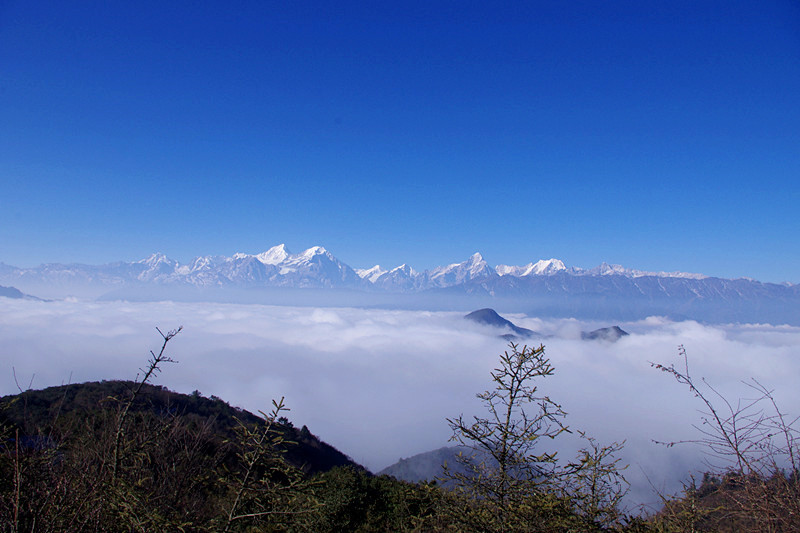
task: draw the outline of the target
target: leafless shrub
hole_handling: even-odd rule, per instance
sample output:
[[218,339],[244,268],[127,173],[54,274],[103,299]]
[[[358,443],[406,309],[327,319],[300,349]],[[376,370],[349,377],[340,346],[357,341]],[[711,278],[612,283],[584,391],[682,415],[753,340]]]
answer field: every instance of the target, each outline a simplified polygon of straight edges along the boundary
[[698,382],[690,374],[686,350],[681,345],[678,352],[684,359],[684,369],[652,363],[653,367],[671,375],[680,383],[686,386],[703,405],[699,424],[694,425],[699,434],[697,439],[661,443],[670,446],[685,443],[700,444],[708,455],[710,471],[699,488],[693,482],[685,487],[683,497],[667,503],[661,516],[676,523],[684,521],[683,527],[709,525],[720,531],[762,531],[767,532],[800,531],[800,441],[798,437],[797,417],[791,417],[779,409],[771,390],[753,378],[743,383],[755,394],[752,398],[730,401],[703,378]]

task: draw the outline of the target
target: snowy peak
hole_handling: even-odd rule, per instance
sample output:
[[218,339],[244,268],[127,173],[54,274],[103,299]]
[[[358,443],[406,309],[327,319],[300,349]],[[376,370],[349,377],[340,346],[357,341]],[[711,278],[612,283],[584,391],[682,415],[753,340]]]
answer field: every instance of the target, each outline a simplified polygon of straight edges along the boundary
[[396,267],[389,272],[394,273],[403,273],[409,276],[415,276],[418,274],[413,268],[406,264],[403,264],[397,267]]
[[175,273],[179,266],[177,262],[168,258],[167,256],[161,253],[155,253],[145,259],[139,261],[135,264],[141,265],[142,269],[137,276],[137,279],[141,281],[161,281],[167,279]]
[[[563,273],[572,276],[622,276],[632,279],[647,277],[676,278],[702,280],[708,276],[682,272],[653,272],[631,269],[615,264],[603,263],[591,269],[565,266],[564,262],[556,258],[536,260],[523,266],[499,265],[490,268],[480,252],[473,253],[466,261],[442,266],[420,273],[404,264],[387,271],[376,265],[370,268],[355,270],[340,261],[322,246],[313,246],[298,254],[292,254],[283,243],[258,254],[236,253],[230,257],[218,256],[199,256],[183,266],[162,253],[155,253],[145,259],[129,264],[134,266],[137,280],[188,284],[201,286],[261,282],[277,286],[323,287],[330,286],[349,286],[355,288],[373,286],[388,290],[411,291],[449,287],[473,281],[508,276],[522,278],[537,276],[550,276]],[[44,271],[57,270],[58,265],[42,265]],[[254,260],[263,265],[266,269],[253,264]]]
[[566,270],[566,267],[562,261],[557,259],[552,258],[548,260],[540,260],[531,266],[530,270],[523,275],[529,275],[533,274],[538,275],[546,275],[561,271]]
[[519,277],[538,275],[548,275],[567,270],[563,262],[555,258],[547,260],[540,260],[535,263],[529,263],[524,266],[518,266],[498,265],[495,269],[498,275],[503,276],[509,275]]
[[162,253],[157,252],[144,259],[137,262],[151,268],[160,268],[164,265],[168,265],[174,268],[177,263],[166,256]]
[[314,246],[304,251],[300,256],[310,259],[311,258],[318,255],[325,255],[329,257],[333,257],[324,247],[318,246]]
[[481,254],[477,252],[471,256],[467,263],[470,275],[474,277],[489,275],[494,274],[494,271],[483,258]]
[[[176,271],[183,274],[194,273],[204,271],[208,271],[214,268],[221,262],[228,260],[228,258],[224,258],[209,256],[200,256],[193,259],[189,264],[180,266]],[[235,260],[239,258],[239,256],[246,256],[246,254],[234,254],[232,259]]]
[[355,269],[356,274],[361,278],[373,283],[381,276],[387,272],[378,265],[376,265],[368,269]]
[[461,263],[456,263],[443,267],[439,267],[434,269],[429,272],[427,277],[429,282],[434,286],[439,287],[444,287],[480,278],[496,276],[496,272],[485,261],[480,253],[474,253],[468,260]]
[[584,274],[604,276],[615,275],[625,276],[631,278],[651,277],[670,278],[697,279],[705,279],[709,277],[701,274],[682,272],[665,272],[661,271],[657,272],[639,270],[627,268],[617,264],[610,264],[603,262],[595,268],[579,272]]
[[314,246],[296,255],[290,255],[279,264],[283,266],[290,266],[294,268],[306,266],[312,264],[320,264],[324,262],[331,263],[342,264],[329,252],[324,248],[320,246]]
[[[49,264],[33,269],[19,269],[7,266],[0,273],[0,282],[16,283],[20,279],[40,279],[56,284],[65,284],[77,279],[89,284],[120,287],[129,282],[209,287],[216,286],[246,286],[318,288],[337,287],[356,289],[370,288],[395,292],[415,292],[464,285],[466,291],[486,291],[490,294],[499,294],[510,287],[526,287],[542,276],[559,276],[563,278],[558,285],[546,285],[553,290],[559,287],[564,290],[573,283],[572,278],[592,278],[625,277],[627,285],[634,284],[636,294],[648,293],[650,284],[658,290],[659,284],[649,278],[663,278],[704,281],[707,276],[678,272],[647,272],[604,263],[588,270],[567,266],[559,259],[541,259],[523,266],[499,265],[495,268],[490,267],[480,253],[474,253],[464,261],[434,268],[421,273],[404,264],[387,271],[377,265],[370,268],[355,270],[343,263],[322,246],[313,246],[298,254],[292,254],[283,243],[258,254],[236,253],[231,256],[199,256],[182,265],[159,252],[139,261],[98,266]],[[728,283],[724,289],[709,284],[700,289],[689,290],[693,295],[715,294],[728,289]],[[519,282],[500,281],[501,277],[519,278]],[[800,294],[791,284],[786,287]],[[582,280],[577,286],[588,286]]]
[[270,249],[255,256],[259,261],[266,265],[279,265],[288,259],[291,255],[284,243],[271,248]]
[[630,270],[625,268],[620,265],[611,265],[605,262],[603,262],[593,269],[592,268],[589,272],[595,275],[605,276],[610,275],[626,275],[631,273]]
[[327,287],[346,286],[359,287],[363,282],[353,269],[341,262],[323,247],[315,245],[299,254],[292,254],[283,243],[256,255],[244,253],[235,253],[232,257],[212,256],[198,257],[185,265],[180,265],[161,254],[155,254],[144,260],[137,262],[145,268],[138,276],[138,280],[203,286],[258,285],[285,287]]
[[282,284],[286,286],[301,287],[360,287],[364,280],[350,267],[340,261],[322,246],[314,246],[296,255],[289,254],[284,247],[281,251],[286,252],[286,257],[279,263],[274,264],[279,268]]
[[385,290],[405,292],[414,291],[424,288],[424,282],[423,277],[407,264],[403,264],[391,270],[380,275],[373,281],[373,285]]
[[[43,296],[81,292],[89,294],[151,294],[158,298],[171,294],[190,296],[189,288],[243,288],[252,289],[281,288],[342,289],[343,298],[350,299],[353,292],[360,290],[398,294],[421,294],[420,302],[445,299],[467,297],[482,301],[496,301],[555,316],[615,317],[620,320],[636,320],[649,316],[670,316],[676,312],[681,317],[704,321],[791,324],[800,325],[800,285],[765,283],[743,279],[724,279],[682,272],[651,272],[603,263],[592,269],[568,267],[558,259],[543,259],[520,266],[499,265],[492,269],[479,252],[463,261],[419,272],[404,264],[387,271],[377,265],[355,271],[321,246],[311,247],[299,254],[293,254],[281,244],[257,255],[238,253],[231,256],[199,256],[181,265],[160,252],[134,262],[118,262],[101,265],[67,264],[46,264],[31,268],[18,268],[0,263],[0,285],[17,287],[26,293],[37,292]],[[214,298],[214,291],[196,293]],[[614,329],[609,335],[622,335]],[[382,297],[375,301],[393,301]]]
[[578,276],[624,276],[630,278],[652,277],[694,279],[706,279],[706,275],[681,272],[654,272],[632,269],[616,264],[603,263],[591,269],[584,269],[577,267],[568,267],[559,259],[552,258],[548,260],[539,260],[535,263],[529,263],[523,266],[497,265],[495,271],[500,276],[526,277],[531,276],[548,276],[563,272]]

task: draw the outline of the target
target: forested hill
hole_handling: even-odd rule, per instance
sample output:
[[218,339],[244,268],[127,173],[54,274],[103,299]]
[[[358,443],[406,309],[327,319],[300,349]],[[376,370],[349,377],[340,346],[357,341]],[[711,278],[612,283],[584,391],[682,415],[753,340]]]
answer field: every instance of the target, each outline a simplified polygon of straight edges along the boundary
[[[444,470],[445,485],[404,482],[388,476],[373,476],[336,450],[282,417],[281,400],[262,419],[216,398],[174,393],[162,387],[122,381],[106,381],[27,391],[0,400],[0,531],[60,532],[226,532],[283,531],[320,533],[408,531],[420,532],[471,531],[518,533],[526,532],[645,533],[704,531],[798,531],[798,463],[782,461],[784,450],[761,437],[768,429],[786,437],[792,459],[798,455],[793,423],[767,426],[756,420],[756,442],[747,434],[742,441],[748,445],[757,442],[765,452],[762,462],[774,470],[720,470],[706,474],[700,486],[687,484],[683,495],[665,497],[662,511],[632,517],[620,504],[626,485],[614,453],[622,446],[589,448],[580,452],[579,461],[532,477],[529,469],[543,466],[539,455],[514,464],[524,475],[482,462],[476,470]],[[495,494],[504,487],[511,487],[508,499],[499,500]],[[792,465],[788,473],[776,465]]]
[[[129,381],[103,381],[52,387],[41,390],[29,390],[19,394],[0,398],[0,423],[19,430],[28,442],[42,442],[42,438],[52,438],[52,432],[72,432],[88,421],[107,420],[109,416],[115,416],[120,406],[129,396],[135,385]],[[264,424],[264,419],[248,411],[235,407],[214,396],[207,398],[197,391],[188,395],[171,391],[161,386],[145,384],[131,405],[130,414],[152,416],[163,421],[173,420],[190,427],[202,428],[205,434],[220,442],[233,438],[236,428],[241,424],[257,427]],[[327,471],[338,466],[351,466],[359,469],[363,468],[337,449],[314,436],[305,426],[298,429],[288,420],[281,417],[276,425],[285,440],[291,443],[286,445],[285,456],[288,462],[309,474]]]

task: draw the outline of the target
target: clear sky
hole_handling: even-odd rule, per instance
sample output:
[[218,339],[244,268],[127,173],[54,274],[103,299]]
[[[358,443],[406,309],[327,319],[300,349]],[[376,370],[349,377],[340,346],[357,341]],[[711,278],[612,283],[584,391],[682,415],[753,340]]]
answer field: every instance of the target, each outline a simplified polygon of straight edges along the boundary
[[206,1],[64,2],[0,0],[0,261],[22,267],[48,262],[98,263],[140,259],[158,250],[180,261],[207,254],[257,253],[282,242],[295,252],[319,243],[352,267],[411,265],[419,270],[458,261],[479,250],[490,264],[522,264],[551,256],[587,269],[605,261],[646,270],[681,270],[721,276],[800,282],[800,5],[792,0],[735,1],[403,2]]

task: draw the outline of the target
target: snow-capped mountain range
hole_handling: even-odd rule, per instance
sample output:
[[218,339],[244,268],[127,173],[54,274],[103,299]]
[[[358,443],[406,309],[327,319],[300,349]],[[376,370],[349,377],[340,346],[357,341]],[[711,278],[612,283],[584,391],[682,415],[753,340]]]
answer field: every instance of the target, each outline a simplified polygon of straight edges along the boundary
[[606,318],[638,318],[652,314],[673,314],[700,319],[800,323],[800,285],[763,283],[749,279],[730,280],[683,272],[647,272],[604,263],[592,269],[568,267],[558,259],[541,260],[522,266],[498,265],[492,268],[478,252],[465,261],[418,272],[406,264],[387,270],[378,265],[364,269],[353,269],[319,245],[294,255],[282,244],[257,254],[237,253],[232,256],[201,256],[182,264],[159,253],[136,262],[117,262],[98,266],[75,264],[46,264],[33,268],[18,268],[0,263],[0,285],[14,286],[28,293],[48,297],[81,293],[80,289],[91,288],[94,296],[127,290],[122,297],[129,298],[133,290],[151,289],[148,298],[174,298],[170,290],[218,289],[231,288],[248,290],[262,288],[344,289],[350,294],[387,295],[380,302],[393,301],[390,295],[417,295],[433,298],[470,297],[476,306],[491,306],[493,301],[503,300],[507,309],[536,310],[564,316],[602,316]]
[[1,265],[0,278],[9,282],[34,279],[59,283],[77,282],[96,283],[113,287],[131,283],[181,284],[201,287],[244,286],[260,285],[274,287],[314,288],[341,287],[357,289],[378,289],[401,292],[453,287],[477,280],[488,280],[506,276],[520,278],[539,276],[551,276],[562,273],[572,276],[602,276],[617,275],[629,278],[646,277],[704,279],[703,275],[678,272],[644,272],[604,263],[592,269],[568,268],[558,259],[541,260],[522,266],[499,265],[493,268],[477,252],[465,261],[420,272],[405,264],[386,270],[377,265],[367,269],[354,269],[339,260],[323,247],[315,246],[297,254],[290,252],[283,243],[258,254],[237,253],[232,256],[198,256],[184,265],[158,252],[136,262],[117,262],[98,266],[75,264],[46,264],[38,267],[25,269]]

